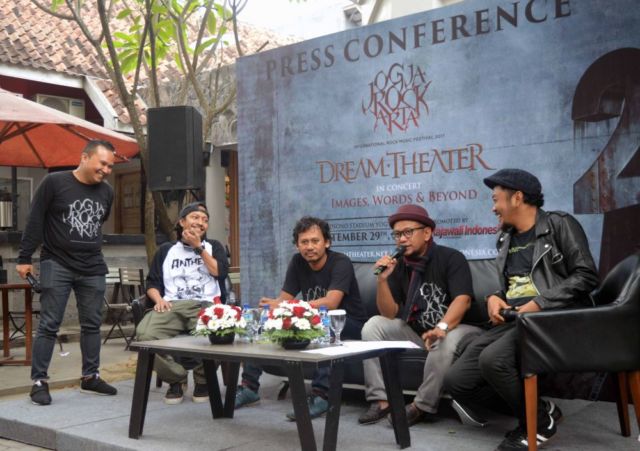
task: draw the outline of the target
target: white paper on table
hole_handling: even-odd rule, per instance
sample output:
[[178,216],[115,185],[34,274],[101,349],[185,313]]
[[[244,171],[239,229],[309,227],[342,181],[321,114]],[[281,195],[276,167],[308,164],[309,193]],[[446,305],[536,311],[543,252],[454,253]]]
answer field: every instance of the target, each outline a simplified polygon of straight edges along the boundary
[[307,350],[300,352],[323,354],[321,355],[336,356],[343,355],[358,351],[358,352],[362,352],[374,350],[391,348],[414,349],[420,349],[420,347],[411,341],[344,341],[340,346],[330,346]]

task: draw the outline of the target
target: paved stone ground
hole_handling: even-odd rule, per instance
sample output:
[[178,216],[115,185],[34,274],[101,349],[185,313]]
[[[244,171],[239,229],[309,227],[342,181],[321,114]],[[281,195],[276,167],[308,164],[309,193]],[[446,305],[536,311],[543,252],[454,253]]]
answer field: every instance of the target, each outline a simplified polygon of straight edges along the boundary
[[[98,397],[80,393],[77,386],[80,367],[80,354],[77,342],[64,344],[65,356],[56,351],[52,365],[53,385],[63,387],[52,391],[53,405],[45,407],[31,405],[27,394],[30,388],[28,367],[0,366],[0,389],[4,395],[0,397],[0,438],[0,451],[54,449],[68,451],[144,450],[163,451],[206,449],[233,450],[295,450],[300,448],[295,424],[285,420],[285,414],[291,410],[290,398],[279,402],[276,398],[282,379],[268,375],[262,377],[261,402],[257,407],[238,409],[234,419],[212,420],[208,404],[194,404],[188,395],[182,404],[170,407],[162,402],[166,385],[159,389],[152,386],[143,436],[138,440],[128,439],[128,426],[132,395],[135,354],[124,350],[124,340],[112,340],[102,348],[102,374],[107,381],[116,382],[120,394],[114,397]],[[619,433],[616,409],[613,403],[557,400],[565,415],[557,434],[544,449],[592,451],[609,450],[640,450],[637,424],[632,425],[632,437],[624,438]],[[411,428],[412,449],[431,451],[490,451],[500,442],[505,431],[513,427],[514,420],[487,411],[491,424],[485,429],[462,426],[445,407],[441,420],[431,424],[422,423]],[[385,422],[369,426],[358,426],[357,417],[366,408],[361,391],[347,390],[343,399],[337,449],[348,451],[397,449],[391,427]],[[318,419],[313,421],[316,439],[319,443],[323,435],[324,419]]]

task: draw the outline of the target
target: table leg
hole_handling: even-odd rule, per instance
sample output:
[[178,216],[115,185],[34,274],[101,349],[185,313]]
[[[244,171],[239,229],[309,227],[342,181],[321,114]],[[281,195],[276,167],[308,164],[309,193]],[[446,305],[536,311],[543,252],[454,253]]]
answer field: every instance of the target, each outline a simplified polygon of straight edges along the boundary
[[227,362],[227,381],[225,398],[224,411],[224,417],[233,418],[234,414],[235,406],[235,400],[237,388],[240,365],[240,362]]
[[210,405],[213,419],[223,417],[223,407],[219,383],[217,377],[217,366],[215,361],[203,359],[203,365],[208,388]]
[[379,357],[385,384],[385,388],[390,406],[396,442],[402,449],[411,446],[409,429],[404,407],[404,400],[398,374],[397,353],[393,352],[388,352]]
[[30,287],[25,290],[25,343],[26,361],[30,366],[32,359],[32,291]]
[[301,447],[302,451],[316,451],[317,449],[307,401],[304,380],[303,366],[301,362],[289,361],[285,361],[285,367],[289,380],[293,405]]
[[138,358],[135,378],[131,412],[129,427],[129,438],[137,439],[142,435],[148,400],[151,377],[155,355],[147,349],[141,349],[138,354]]
[[2,289],[2,302],[3,324],[3,357],[7,359],[10,355],[9,325],[9,316],[8,293],[8,289]]
[[335,451],[337,448],[337,440],[342,394],[342,387],[344,376],[344,360],[338,360],[333,362],[330,375],[330,383],[328,396],[329,408],[325,423],[325,431],[324,436],[323,451]]

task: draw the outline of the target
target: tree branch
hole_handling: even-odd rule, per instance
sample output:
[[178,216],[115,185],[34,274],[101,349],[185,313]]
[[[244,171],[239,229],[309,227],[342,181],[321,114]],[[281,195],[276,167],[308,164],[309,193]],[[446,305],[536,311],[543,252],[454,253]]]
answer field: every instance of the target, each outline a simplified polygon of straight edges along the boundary
[[75,16],[71,15],[65,15],[61,13],[56,12],[45,6],[40,3],[39,1],[35,0],[31,0],[32,3],[37,7],[46,13],[53,16],[63,20],[68,20],[73,21]]

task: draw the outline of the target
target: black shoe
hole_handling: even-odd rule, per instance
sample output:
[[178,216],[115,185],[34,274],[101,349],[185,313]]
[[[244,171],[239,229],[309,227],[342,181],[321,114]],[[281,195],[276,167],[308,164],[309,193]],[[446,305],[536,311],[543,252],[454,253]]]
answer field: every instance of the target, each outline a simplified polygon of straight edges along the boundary
[[[505,451],[528,450],[527,431],[519,425],[516,429],[507,433],[504,440],[496,449],[496,451]],[[543,424],[538,424],[537,433],[537,446],[540,447],[544,445],[556,432],[556,423],[551,413],[550,412]]]
[[30,394],[31,402],[35,405],[47,405],[51,404],[52,400],[49,392],[48,383],[44,381],[36,381],[33,385]]
[[381,408],[379,403],[377,401],[373,401],[370,405],[369,409],[359,417],[358,422],[364,425],[373,424],[378,422],[384,418],[390,411],[390,405],[385,408]]
[[170,405],[180,404],[183,400],[184,396],[184,388],[186,388],[186,384],[180,382],[176,383],[171,383],[165,395],[164,402]]
[[117,395],[117,389],[114,387],[108,384],[97,375],[95,375],[88,378],[83,378],[81,384],[81,392],[85,393],[101,395],[106,396],[113,395]]
[[541,400],[545,405],[545,409],[548,415],[550,415],[553,420],[557,424],[562,420],[563,416],[563,415],[560,409],[553,401],[548,400]]
[[454,410],[458,415],[461,422],[463,424],[476,427],[484,427],[489,423],[486,419],[481,416],[467,405],[462,404],[454,399],[451,400],[451,405]]
[[193,390],[192,397],[193,402],[197,403],[201,403],[209,401],[209,395],[208,388],[206,384],[200,384],[196,383]]

